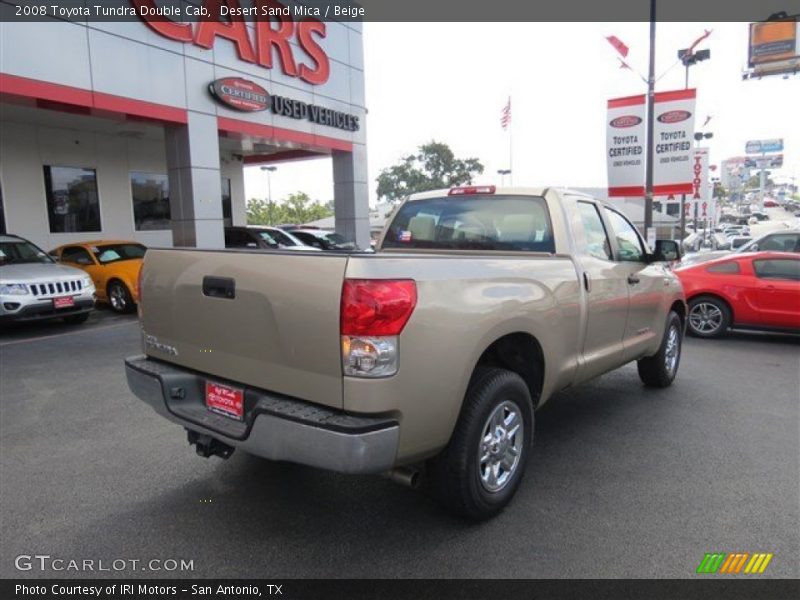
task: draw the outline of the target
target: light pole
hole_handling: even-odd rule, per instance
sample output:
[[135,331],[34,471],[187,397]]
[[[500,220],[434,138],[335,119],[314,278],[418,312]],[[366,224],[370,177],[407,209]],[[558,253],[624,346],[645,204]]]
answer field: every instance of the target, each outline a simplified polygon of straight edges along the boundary
[[271,173],[277,170],[277,166],[261,166],[262,173],[266,173],[267,177],[268,203],[268,215],[269,225],[273,225],[273,206],[271,194]]
[[505,175],[510,175],[511,173],[511,169],[501,169],[497,170],[497,172],[501,177],[501,185],[503,185],[505,180],[504,179]]
[[651,235],[650,231],[653,225],[653,193],[654,127],[653,121],[654,117],[655,55],[656,43],[656,0],[650,0],[650,32],[649,65],[647,82],[648,88],[646,102],[647,125],[646,130],[646,161],[645,184],[644,231],[647,243],[650,244]]

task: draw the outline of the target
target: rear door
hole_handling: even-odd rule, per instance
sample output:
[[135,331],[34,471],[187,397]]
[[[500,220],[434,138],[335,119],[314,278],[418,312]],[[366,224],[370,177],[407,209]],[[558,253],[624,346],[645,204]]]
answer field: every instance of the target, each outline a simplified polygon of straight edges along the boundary
[[800,259],[788,258],[766,258],[752,260],[756,284],[755,297],[762,324],[770,327],[787,328],[800,328]]
[[334,407],[342,407],[342,385],[339,326],[340,298],[347,256],[318,253],[175,250],[150,249],[146,254],[142,274],[141,320],[147,355],[237,384],[251,386]]
[[624,333],[627,320],[629,293],[627,280],[628,268],[614,260],[610,239],[597,204],[587,200],[578,200],[575,204],[578,219],[572,219],[578,257],[582,272],[580,276],[586,299],[586,321],[581,363],[577,375],[578,380],[586,380],[616,367],[622,362]]
[[665,286],[667,282],[663,264],[647,264],[644,242],[636,229],[624,215],[608,207],[603,207],[606,222],[612,233],[612,242],[615,258],[625,274],[629,295],[629,305],[627,321],[623,338],[625,362],[638,358],[651,347],[656,339],[661,339],[666,321],[666,314],[661,313]]

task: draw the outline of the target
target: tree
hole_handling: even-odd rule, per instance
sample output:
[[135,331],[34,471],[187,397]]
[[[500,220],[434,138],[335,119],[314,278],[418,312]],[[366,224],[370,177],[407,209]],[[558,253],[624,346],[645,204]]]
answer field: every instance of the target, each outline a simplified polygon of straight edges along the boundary
[[273,225],[293,223],[300,224],[328,217],[333,215],[333,210],[328,206],[312,200],[305,192],[297,192],[290,195],[281,202],[269,202],[265,199],[251,198],[247,204],[247,223],[253,225]]
[[413,193],[468,184],[472,183],[474,176],[483,173],[484,167],[477,158],[457,159],[447,144],[432,141],[419,147],[417,154],[411,154],[402,158],[398,164],[381,171],[377,179],[377,196],[392,201],[398,201]]

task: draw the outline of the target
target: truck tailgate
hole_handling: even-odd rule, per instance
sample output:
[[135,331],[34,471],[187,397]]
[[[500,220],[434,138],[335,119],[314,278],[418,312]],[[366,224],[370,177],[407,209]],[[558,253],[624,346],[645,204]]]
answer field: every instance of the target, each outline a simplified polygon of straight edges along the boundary
[[339,327],[340,295],[348,256],[319,253],[237,252],[233,251],[153,249],[147,252],[143,268],[141,310],[145,352],[150,356],[221,378],[225,381],[256,387],[336,408],[343,408]]

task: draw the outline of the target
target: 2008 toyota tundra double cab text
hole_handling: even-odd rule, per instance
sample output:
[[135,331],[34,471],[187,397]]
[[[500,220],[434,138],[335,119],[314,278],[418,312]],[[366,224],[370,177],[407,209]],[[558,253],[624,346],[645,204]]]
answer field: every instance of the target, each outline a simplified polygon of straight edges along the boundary
[[636,360],[645,386],[668,387],[678,371],[686,311],[682,288],[667,262],[679,258],[676,242],[658,242],[652,254],[635,228],[614,206],[570,190],[469,186],[414,195],[401,204],[386,227],[375,254],[178,249],[148,250],[142,271],[140,313],[144,354],[125,360],[130,389],[165,418],[184,426],[199,455],[228,457],[235,448],[272,460],[291,461],[346,473],[386,473],[411,481],[422,467],[434,496],[452,511],[474,518],[490,518],[507,504],[519,486],[531,453],[535,410],[556,392]]

